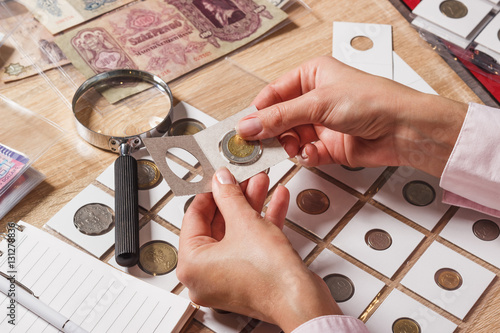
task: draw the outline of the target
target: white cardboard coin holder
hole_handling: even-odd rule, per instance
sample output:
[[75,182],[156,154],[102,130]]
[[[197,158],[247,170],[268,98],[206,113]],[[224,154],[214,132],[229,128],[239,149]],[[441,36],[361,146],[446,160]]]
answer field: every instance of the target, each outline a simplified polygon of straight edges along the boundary
[[421,333],[453,333],[457,327],[454,323],[443,317],[441,315],[420,303],[409,296],[398,290],[394,289],[367,321],[366,325],[371,333],[382,333],[393,332],[392,326],[395,321],[400,318],[409,318],[418,323],[421,329]]
[[[441,202],[442,198],[443,192],[439,185],[439,179],[416,169],[408,167],[399,167],[378,192],[372,198],[398,213],[427,229],[432,230],[439,221],[450,206]],[[411,181],[422,181],[430,185],[435,190],[435,198],[431,204],[424,206],[417,206],[409,203],[403,196],[403,187]]]
[[299,255],[303,259],[315,248],[316,244],[314,242],[302,235],[285,225],[282,230],[283,232],[290,242],[293,248]]
[[[369,73],[391,79],[393,78],[392,51],[392,26],[388,25],[344,22],[334,22],[333,27],[333,33],[332,54],[335,58],[344,63],[361,70]],[[351,45],[351,41],[357,37],[364,37],[368,38],[373,42],[373,46],[367,50],[358,50]]]
[[[401,284],[443,309],[463,320],[464,318],[495,277],[494,273],[468,259],[447,247],[437,242],[433,242],[423,255],[419,259],[401,281]],[[435,281],[435,275],[437,271],[444,268],[453,269],[461,275],[463,281],[460,287],[455,290],[446,290],[440,287]]]
[[287,159],[275,165],[270,168],[268,173],[269,181],[269,190],[271,190],[275,185],[279,183],[282,178],[290,171],[295,164],[291,161]]
[[[146,282],[161,288],[169,292],[177,286],[179,282],[176,276],[176,269],[173,270],[163,275],[158,275],[154,276],[145,272],[137,265],[130,267],[124,267],[117,264],[114,256],[107,262],[111,265],[122,271],[127,273]],[[168,243],[175,247],[178,252],[179,245],[179,237],[161,225],[154,221],[150,221],[141,228],[139,233],[140,247],[151,241],[160,240]]]
[[440,234],[440,236],[465,250],[499,268],[500,268],[500,258],[498,254],[500,251],[500,237],[490,241],[482,240],[475,236],[473,230],[474,223],[483,219],[491,221],[500,227],[500,219],[473,210],[465,209],[459,209],[457,213],[451,218]]
[[[307,169],[301,168],[286,185],[290,193],[290,200],[289,209],[286,218],[290,221],[300,226],[313,233],[319,237],[324,238],[357,201],[355,197]],[[309,189],[314,189],[319,190],[325,194],[329,199],[330,203],[328,209],[321,214],[313,215],[303,212],[298,206],[296,200],[298,194],[303,191]]]
[[[332,241],[333,245],[389,278],[401,267],[409,256],[423,239],[424,235],[411,227],[389,215],[374,207],[367,203],[349,222]],[[379,229],[388,233],[392,240],[391,246],[384,250],[377,250],[369,246],[365,239],[366,233],[374,229]]]
[[494,58],[498,62],[500,62],[500,40],[498,37],[498,32],[500,29],[500,14],[497,14],[485,27],[474,40],[475,43],[477,43],[475,49],[485,53],[489,55]]
[[110,195],[93,185],[89,185],[72,199],[44,225],[57,232],[82,248],[96,257],[99,258],[113,246],[115,241],[115,232],[114,227],[107,232],[101,235],[87,235],[79,231],[75,226],[73,221],[75,214],[82,206],[93,203],[98,203],[106,205],[114,211],[114,197]]
[[[141,207],[147,210],[151,209],[160,200],[171,190],[165,179],[162,179],[160,183],[153,188],[145,190],[138,190],[138,202]],[[103,173],[96,178],[97,181],[114,191],[115,186],[114,173],[114,161]],[[140,149],[131,155],[137,160],[145,160],[154,161],[146,149]],[[187,175],[189,171],[178,164],[172,162],[171,164],[172,168],[175,173],[184,177]]]
[[361,193],[365,193],[368,189],[378,178],[382,174],[386,167],[372,168],[364,168],[360,170],[350,170],[341,165],[335,164],[330,164],[326,165],[322,165],[315,168],[334,178],[338,180],[357,191]]
[[324,249],[309,266],[309,269],[316,273],[322,278],[331,274],[340,274],[345,276],[351,280],[354,286],[354,293],[350,299],[344,302],[338,302],[338,304],[344,314],[358,318],[373,300],[385,285],[384,283],[363,270],[327,249]]

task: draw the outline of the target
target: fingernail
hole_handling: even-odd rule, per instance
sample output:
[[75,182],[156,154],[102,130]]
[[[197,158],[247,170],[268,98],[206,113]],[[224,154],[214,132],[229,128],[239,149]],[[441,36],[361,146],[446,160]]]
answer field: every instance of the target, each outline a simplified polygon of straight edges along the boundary
[[234,177],[227,168],[223,167],[220,167],[216,172],[216,177],[219,183],[222,184],[236,184]]
[[243,136],[251,136],[256,135],[262,131],[263,130],[263,126],[261,120],[258,118],[247,118],[249,119],[244,119],[239,122],[236,129],[238,133],[239,134]]
[[301,153],[301,155],[302,159],[306,160],[308,157],[308,155],[306,151],[306,148],[304,148]]

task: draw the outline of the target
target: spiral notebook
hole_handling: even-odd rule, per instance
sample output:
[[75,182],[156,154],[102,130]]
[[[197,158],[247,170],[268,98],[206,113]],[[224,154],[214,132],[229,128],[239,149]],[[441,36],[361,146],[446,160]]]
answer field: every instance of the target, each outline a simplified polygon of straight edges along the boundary
[[[10,242],[4,238],[0,243],[0,271],[9,275],[15,275],[17,280],[27,287],[42,301],[84,329],[91,332],[179,332],[191,317],[196,309],[190,301],[132,277],[86,254],[49,234],[23,222],[19,222],[9,230]],[[16,325],[9,324],[8,307],[10,300],[6,295],[0,293],[0,332],[57,332],[58,330],[19,304],[15,311]]]

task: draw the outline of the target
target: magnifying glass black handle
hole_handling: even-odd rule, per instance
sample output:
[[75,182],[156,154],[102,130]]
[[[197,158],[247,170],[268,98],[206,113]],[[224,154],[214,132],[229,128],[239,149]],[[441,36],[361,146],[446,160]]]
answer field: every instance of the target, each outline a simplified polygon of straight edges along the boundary
[[118,264],[122,266],[129,267],[136,265],[139,260],[139,226],[138,203],[137,161],[131,155],[120,155],[115,162],[115,259]]

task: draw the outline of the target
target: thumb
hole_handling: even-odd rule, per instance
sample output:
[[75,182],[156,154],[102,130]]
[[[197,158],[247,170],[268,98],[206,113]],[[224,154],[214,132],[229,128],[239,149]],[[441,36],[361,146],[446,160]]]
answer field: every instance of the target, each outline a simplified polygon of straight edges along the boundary
[[261,140],[277,136],[287,130],[300,125],[321,123],[326,118],[327,112],[327,106],[324,101],[316,97],[316,92],[312,91],[291,100],[276,104],[246,116],[240,120],[236,127],[237,132],[244,138],[248,140]]

